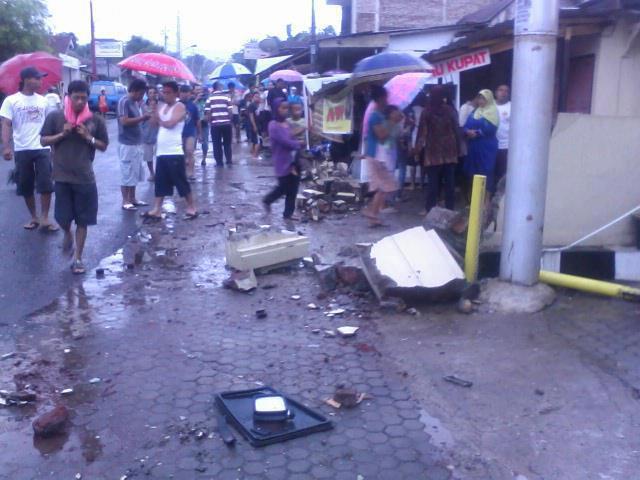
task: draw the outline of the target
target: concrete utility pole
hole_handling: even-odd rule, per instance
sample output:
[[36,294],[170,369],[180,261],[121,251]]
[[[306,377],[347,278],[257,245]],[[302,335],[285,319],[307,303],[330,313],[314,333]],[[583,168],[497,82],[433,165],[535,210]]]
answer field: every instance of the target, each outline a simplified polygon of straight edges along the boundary
[[311,34],[310,57],[310,61],[313,72],[317,71],[317,44],[316,27],[315,4],[315,0],[311,0]]
[[559,13],[559,0],[516,0],[516,15],[514,28],[515,40],[513,65],[512,106],[509,148],[509,166],[507,176],[504,234],[502,242],[500,277],[505,280],[524,285],[532,285],[538,282],[541,257],[546,195],[549,150],[552,122],[552,104],[553,100]]
[[176,36],[177,50],[177,54],[178,58],[181,58],[181,31],[180,16],[178,13],[177,18]]
[[95,35],[95,31],[93,11],[93,4],[92,0],[90,0],[90,10],[91,44],[92,66],[92,74],[93,80],[97,80],[97,71],[96,56]]

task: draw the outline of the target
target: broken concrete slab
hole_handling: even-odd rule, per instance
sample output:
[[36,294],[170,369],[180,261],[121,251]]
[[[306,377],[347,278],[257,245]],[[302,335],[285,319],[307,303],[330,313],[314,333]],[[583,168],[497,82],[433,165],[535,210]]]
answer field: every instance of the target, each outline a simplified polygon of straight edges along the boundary
[[223,286],[226,288],[242,292],[249,292],[257,288],[258,284],[255,274],[253,270],[249,270],[247,271],[235,271],[231,273],[230,277],[223,282]]
[[229,231],[226,246],[226,257],[228,266],[241,271],[245,271],[283,264],[305,257],[309,255],[309,239],[295,232],[281,230],[268,226],[264,226],[247,231],[240,231],[233,229]]
[[412,301],[449,301],[459,297],[466,284],[464,273],[445,244],[434,230],[427,231],[422,227],[416,227],[396,234],[385,237],[368,248],[361,256],[364,267],[364,272],[372,288],[380,300],[390,297],[397,297]]

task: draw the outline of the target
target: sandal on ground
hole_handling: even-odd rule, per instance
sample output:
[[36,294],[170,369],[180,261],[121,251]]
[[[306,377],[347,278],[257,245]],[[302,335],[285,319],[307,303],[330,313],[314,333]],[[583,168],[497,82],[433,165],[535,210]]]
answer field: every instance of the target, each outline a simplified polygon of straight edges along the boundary
[[71,270],[74,275],[80,275],[85,273],[86,271],[85,267],[82,262],[83,261],[77,260],[76,260],[72,263],[71,268]]
[[122,207],[123,210],[128,211],[136,211],[137,209],[137,208],[134,204],[128,203],[130,204],[124,204]]
[[57,225],[53,224],[41,224],[41,229],[48,233],[53,233],[59,231],[60,228]]
[[198,211],[194,213],[185,213],[183,217],[184,220],[192,220],[196,219],[199,215]]
[[29,230],[33,230],[38,228],[40,224],[39,223],[39,222],[35,220],[31,220],[31,221],[23,226],[24,229]]
[[146,202],[138,200],[137,200],[132,204],[136,207],[148,206],[150,205]]
[[369,223],[368,227],[373,229],[374,228],[386,228],[388,225],[380,221],[373,221]]
[[147,211],[143,212],[140,215],[143,219],[152,220],[158,221],[162,219],[162,216],[160,215],[154,215]]

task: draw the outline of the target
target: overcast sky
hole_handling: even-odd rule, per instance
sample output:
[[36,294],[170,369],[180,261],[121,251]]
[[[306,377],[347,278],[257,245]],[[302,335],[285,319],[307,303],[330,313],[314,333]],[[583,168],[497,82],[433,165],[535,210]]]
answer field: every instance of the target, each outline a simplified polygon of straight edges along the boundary
[[[181,20],[181,41],[183,54],[199,53],[209,57],[226,59],[233,53],[239,50],[251,38],[263,39],[271,34],[286,39],[286,25],[292,23],[294,35],[303,30],[309,30],[311,18],[311,0],[180,0],[172,2],[145,0],[93,0],[96,38],[113,38],[126,41],[133,35],[140,35],[161,45],[164,43],[163,28],[167,30],[169,51],[176,51],[176,29],[178,12]],[[74,32],[82,43],[90,42],[90,25],[89,0],[46,0],[51,17],[49,23],[54,33]],[[319,30],[332,24],[338,33],[340,29],[341,13],[340,7],[326,5],[324,0],[316,0],[316,17]],[[185,50],[196,43],[196,48]]]

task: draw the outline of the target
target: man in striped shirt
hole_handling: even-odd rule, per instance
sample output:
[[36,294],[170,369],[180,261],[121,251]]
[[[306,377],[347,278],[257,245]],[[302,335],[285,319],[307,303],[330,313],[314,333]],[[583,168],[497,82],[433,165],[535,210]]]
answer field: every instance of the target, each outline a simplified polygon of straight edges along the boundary
[[227,166],[232,166],[232,102],[227,92],[223,92],[221,82],[215,82],[213,88],[213,92],[206,102],[205,109],[205,114],[211,128],[211,134],[213,146],[213,152],[217,167],[223,167],[223,149]]

